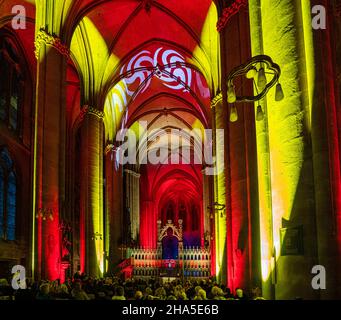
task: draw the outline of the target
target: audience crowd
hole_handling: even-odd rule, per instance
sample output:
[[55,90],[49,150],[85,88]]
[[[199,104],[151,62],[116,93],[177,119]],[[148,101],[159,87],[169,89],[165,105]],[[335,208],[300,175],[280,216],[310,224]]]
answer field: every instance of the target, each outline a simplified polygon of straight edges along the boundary
[[47,281],[31,282],[28,278],[26,281],[26,289],[14,290],[6,279],[0,279],[0,300],[263,300],[260,288],[255,288],[245,293],[240,287],[233,292],[224,285],[220,285],[211,279],[207,280],[185,280],[184,282],[180,280],[167,281],[162,283],[154,279],[145,280],[141,279],[133,279],[124,281],[117,278],[109,277],[102,279],[95,279],[88,277],[84,274],[76,273],[72,279],[68,279],[64,284],[58,280],[54,281]]

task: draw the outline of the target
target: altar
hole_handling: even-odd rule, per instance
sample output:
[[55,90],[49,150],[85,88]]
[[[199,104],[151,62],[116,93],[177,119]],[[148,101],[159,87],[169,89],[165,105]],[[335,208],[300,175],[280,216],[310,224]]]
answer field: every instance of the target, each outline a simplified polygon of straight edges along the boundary
[[163,281],[173,280],[177,278],[209,278],[211,275],[211,254],[209,248],[193,247],[184,247],[182,235],[182,220],[178,220],[178,227],[169,219],[165,225],[161,228],[161,221],[158,221],[158,237],[157,248],[152,249],[148,248],[129,248],[127,254],[127,258],[130,262],[131,274],[132,277],[147,278],[158,278]]

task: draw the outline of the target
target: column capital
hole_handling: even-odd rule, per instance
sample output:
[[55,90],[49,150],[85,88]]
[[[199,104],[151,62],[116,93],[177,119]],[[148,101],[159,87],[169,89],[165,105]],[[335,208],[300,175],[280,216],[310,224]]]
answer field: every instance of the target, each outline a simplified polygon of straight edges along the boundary
[[141,174],[135,172],[129,169],[125,169],[124,172],[129,174],[137,178],[140,178]]
[[99,119],[103,119],[104,117],[104,112],[101,111],[97,109],[87,105],[84,105],[82,109],[82,118],[83,118],[87,115],[92,115],[98,118]]
[[41,48],[42,44],[53,46],[53,47],[68,59],[70,59],[70,50],[67,46],[62,43],[60,38],[54,35],[52,35],[42,28],[38,32],[36,36],[35,43],[35,55],[38,60],[39,58],[39,52]]
[[218,104],[222,102],[223,97],[221,92],[218,94],[213,98],[212,97],[211,104],[211,108],[213,108],[217,106]]
[[117,150],[117,148],[114,144],[110,143],[109,142],[106,146],[104,151],[105,155],[106,155],[111,152],[113,152]]

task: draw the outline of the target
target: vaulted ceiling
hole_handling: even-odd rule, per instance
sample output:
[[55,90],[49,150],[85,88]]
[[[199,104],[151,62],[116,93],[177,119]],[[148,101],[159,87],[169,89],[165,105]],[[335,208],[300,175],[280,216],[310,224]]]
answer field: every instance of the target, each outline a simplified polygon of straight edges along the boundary
[[148,112],[149,118],[152,113],[158,114],[161,109],[183,108],[182,119],[187,119],[190,126],[194,123],[187,114],[195,114],[202,126],[208,126],[210,99],[220,89],[219,74],[219,36],[216,30],[217,13],[214,3],[210,0],[201,1],[199,6],[190,0],[178,1],[168,1],[164,0],[154,1],[120,0],[116,1],[99,1],[84,8],[71,40],[71,52],[83,81],[83,104],[98,104],[99,109],[104,107],[107,139],[112,141],[118,129],[143,118]]
[[[204,129],[211,127],[210,100],[220,88],[220,58],[219,35],[216,29],[217,10],[212,0],[202,0],[199,5],[192,0],[176,1],[159,0],[155,1],[100,1],[83,12],[83,16],[76,27],[71,43],[71,50],[78,70],[83,77],[83,101],[97,101],[99,107],[104,105],[106,140],[113,142],[119,129],[131,128],[137,135],[139,144],[147,143],[148,151],[164,149],[169,151],[169,142],[172,138],[172,129],[187,130],[198,129],[202,134]],[[147,182],[143,183],[148,198],[152,193],[172,197],[180,194],[184,197],[199,199],[201,195],[201,167],[192,163],[185,165],[150,165],[141,171],[145,171],[150,188],[147,192]],[[148,140],[152,134],[157,135],[158,130],[161,136],[152,141]],[[192,151],[196,152],[193,143],[188,135],[188,142]],[[142,121],[146,122],[146,128],[141,125]]]
[[[202,130],[211,127],[210,99],[220,91],[220,51],[219,34],[216,29],[217,17],[217,10],[214,0],[180,0],[176,1],[162,0],[51,0],[47,1],[37,0],[0,0],[0,26],[9,25],[13,16],[12,7],[17,4],[25,6],[28,19],[28,30],[16,31],[24,44],[34,69],[34,32],[44,27],[49,33],[61,38],[62,42],[71,48],[71,59],[75,69],[69,68],[67,82],[72,84],[67,97],[68,112],[76,117],[76,113],[70,105],[90,105],[104,111],[105,137],[106,141],[114,141],[118,130],[122,128],[130,128],[139,133],[138,139],[146,139],[151,131],[161,130],[165,136],[161,141],[148,142],[148,148],[168,148],[167,141],[172,137],[171,129]],[[172,189],[171,195],[178,194],[181,189],[185,195],[197,196],[199,191],[198,167],[190,164],[184,167],[157,167],[149,170],[154,187]],[[183,173],[181,184],[170,174],[168,170],[176,170],[177,174]],[[147,127],[141,131],[140,121],[148,122]],[[80,91],[75,87],[78,81],[80,85]]]

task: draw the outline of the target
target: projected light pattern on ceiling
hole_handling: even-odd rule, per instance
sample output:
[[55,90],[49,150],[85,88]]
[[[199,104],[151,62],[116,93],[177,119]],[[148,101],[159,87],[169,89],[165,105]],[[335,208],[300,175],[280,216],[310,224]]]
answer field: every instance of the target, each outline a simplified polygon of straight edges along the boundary
[[119,129],[126,129],[129,118],[130,104],[137,99],[138,95],[145,94],[151,96],[155,93],[163,91],[175,91],[180,94],[189,95],[187,99],[193,99],[193,93],[201,100],[206,100],[210,98],[210,92],[205,79],[202,74],[195,69],[191,68],[185,60],[189,60],[182,54],[172,49],[161,47],[156,47],[143,50],[138,53],[122,66],[120,70],[120,79],[110,92],[106,102],[105,112],[109,119],[113,119],[116,127],[109,129],[109,124],[106,125],[109,131],[115,132]]
[[[147,90],[151,83],[152,76],[154,75],[160,79],[166,87],[176,90],[182,90],[187,93],[189,87],[191,87],[192,79],[192,71],[189,67],[183,66],[186,62],[185,58],[179,53],[174,50],[168,50],[161,47],[156,50],[154,54],[150,51],[145,50],[140,52],[131,59],[128,64],[124,65],[121,70],[121,75],[132,73],[130,77],[125,78],[125,82],[136,89],[132,91],[128,90],[126,94],[132,96],[136,90],[140,87],[141,93]],[[145,70],[138,71],[134,71],[142,68]]]

